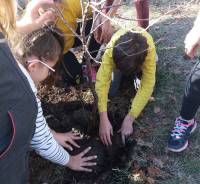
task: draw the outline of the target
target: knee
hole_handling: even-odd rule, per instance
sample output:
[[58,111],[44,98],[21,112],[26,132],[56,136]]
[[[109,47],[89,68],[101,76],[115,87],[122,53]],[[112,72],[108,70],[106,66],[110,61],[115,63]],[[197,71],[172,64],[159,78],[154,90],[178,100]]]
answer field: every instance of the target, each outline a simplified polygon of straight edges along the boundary
[[198,95],[199,97],[200,91],[200,78],[195,78],[194,76],[190,76],[187,80],[185,90],[185,95],[187,96],[189,95],[196,96]]

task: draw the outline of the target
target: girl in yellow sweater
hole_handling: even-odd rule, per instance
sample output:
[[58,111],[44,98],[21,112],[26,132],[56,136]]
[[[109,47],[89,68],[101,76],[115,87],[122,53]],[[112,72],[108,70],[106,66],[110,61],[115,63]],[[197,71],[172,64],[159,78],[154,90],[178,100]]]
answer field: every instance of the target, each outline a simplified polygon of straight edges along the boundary
[[119,130],[121,133],[123,143],[125,143],[125,138],[130,135],[133,131],[132,125],[134,121],[139,115],[147,103],[153,91],[155,80],[156,65],[155,58],[156,51],[155,47],[154,42],[150,34],[141,28],[135,28],[134,31],[127,30],[125,29],[121,29],[112,36],[111,40],[106,47],[106,50],[104,54],[102,59],[102,63],[97,74],[96,86],[96,90],[98,97],[98,108],[100,116],[100,121],[99,134],[102,141],[105,145],[112,145],[111,138],[113,134],[113,129],[111,124],[108,118],[107,111],[107,107],[108,97],[110,86],[112,79],[112,73],[116,71],[121,73],[122,75],[131,76],[138,73],[139,70],[143,73],[141,78],[140,85],[134,98],[132,102],[131,108],[122,123],[121,129]]
[[[70,49],[81,45],[82,44],[79,38],[74,35],[74,32],[80,36],[80,31],[81,23],[78,23],[77,20],[82,18],[82,14],[81,1],[79,0],[59,0],[55,1],[53,6],[53,0],[45,0],[47,4],[41,7],[46,12],[41,13],[40,18],[44,20],[43,24],[46,24],[51,21],[54,21],[58,28],[63,31],[65,41],[64,50],[64,55],[61,70],[64,70],[64,74],[63,77],[66,82],[70,84],[75,84],[79,83],[80,78],[82,75],[82,66],[78,61],[74,53]],[[91,40],[88,49],[91,55],[91,56],[95,58],[101,45],[94,39],[101,36],[101,41],[106,42],[109,35],[109,31],[107,28],[109,21],[105,21],[103,25],[102,22],[98,22],[101,20],[102,16],[98,16],[97,18],[94,18],[95,21],[93,29],[96,36],[92,34]],[[18,7],[18,16],[25,14],[22,16],[26,22],[26,14],[30,12],[26,12],[26,6],[29,7],[35,4],[35,0],[16,0]],[[91,33],[91,29],[93,21],[92,18],[93,13],[91,8],[89,8],[87,17],[89,18],[86,23],[85,34],[88,35]],[[113,7],[108,7],[109,12],[106,12],[107,16],[110,16],[115,14],[117,8],[116,4],[119,4],[121,0],[115,0],[111,3]],[[53,19],[49,14],[53,14],[51,13],[50,8],[59,9],[59,16],[56,13]],[[103,31],[107,34],[102,36],[101,31],[99,35],[99,29]],[[41,22],[40,24],[34,26],[42,26]],[[97,30],[95,28],[96,26],[100,28]],[[22,23],[24,21],[19,21]],[[83,62],[84,64],[84,57]]]

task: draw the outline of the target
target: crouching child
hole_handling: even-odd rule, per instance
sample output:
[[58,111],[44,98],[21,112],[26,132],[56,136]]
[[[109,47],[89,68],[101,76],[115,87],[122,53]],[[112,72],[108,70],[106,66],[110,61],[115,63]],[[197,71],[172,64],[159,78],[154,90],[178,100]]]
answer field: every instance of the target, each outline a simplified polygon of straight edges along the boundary
[[108,98],[114,96],[119,85],[120,80],[114,80],[121,77],[118,77],[122,75],[132,77],[133,75],[137,76],[140,71],[142,74],[141,79],[135,78],[137,90],[136,94],[132,101],[132,104],[130,110],[125,117],[122,123],[122,125],[119,131],[121,134],[123,144],[126,138],[133,133],[133,129],[132,125],[141,112],[143,110],[152,94],[155,82],[156,63],[155,60],[156,51],[155,47],[154,42],[150,34],[142,28],[137,27],[132,30],[125,29],[121,29],[114,33],[109,43],[107,44],[105,52],[102,58],[102,63],[98,71],[97,75],[96,86],[95,86],[98,98],[98,108],[100,117],[99,134],[100,138],[105,145],[112,145],[111,137],[113,134],[113,128],[109,120],[107,112],[107,108]]

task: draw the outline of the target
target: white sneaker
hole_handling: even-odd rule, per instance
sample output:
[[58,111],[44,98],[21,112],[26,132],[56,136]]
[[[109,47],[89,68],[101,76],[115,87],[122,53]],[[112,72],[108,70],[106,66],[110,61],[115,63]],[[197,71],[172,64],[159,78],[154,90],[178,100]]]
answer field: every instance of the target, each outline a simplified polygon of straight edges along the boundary
[[155,59],[157,65],[159,59],[157,53],[156,54]]

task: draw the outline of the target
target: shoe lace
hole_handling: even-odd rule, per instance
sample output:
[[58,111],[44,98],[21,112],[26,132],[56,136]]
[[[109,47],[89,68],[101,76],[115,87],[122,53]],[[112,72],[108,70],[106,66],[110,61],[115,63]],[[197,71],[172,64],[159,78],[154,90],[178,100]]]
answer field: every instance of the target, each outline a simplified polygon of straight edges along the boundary
[[175,122],[175,125],[172,131],[171,136],[180,136],[184,135],[187,129],[190,125],[190,123],[187,123],[189,122],[183,120],[179,118],[177,118]]

